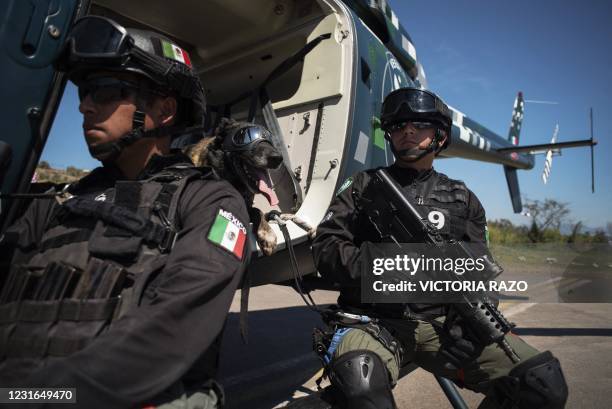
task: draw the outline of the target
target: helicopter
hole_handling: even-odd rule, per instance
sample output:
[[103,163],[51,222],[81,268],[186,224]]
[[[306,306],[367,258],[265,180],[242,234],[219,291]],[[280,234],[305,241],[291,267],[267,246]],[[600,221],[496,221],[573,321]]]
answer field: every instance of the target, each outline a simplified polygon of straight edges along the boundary
[[[256,196],[254,204],[266,213],[272,210],[290,214],[302,223],[287,223],[290,240],[295,249],[295,257],[305,275],[315,271],[309,248],[309,234],[323,217],[334,194],[347,178],[358,171],[392,164],[393,156],[380,125],[379,114],[383,99],[390,91],[407,86],[428,88],[425,70],[418,59],[415,44],[386,0],[179,0],[172,2],[161,0],[37,0],[33,1],[9,0],[1,4],[0,38],[4,46],[0,51],[0,72],[3,78],[2,93],[6,102],[0,115],[5,128],[0,140],[0,182],[3,195],[37,190],[31,180],[45,145],[67,82],[65,75],[55,70],[53,64],[71,27],[78,18],[92,14],[111,18],[124,26],[157,30],[171,38],[188,53],[205,85],[208,105],[207,125],[211,127],[223,116],[264,123],[272,132],[283,154],[284,168],[272,179],[280,203],[274,208]],[[533,169],[535,153],[558,153],[563,148],[596,145],[591,133],[591,139],[526,146],[518,145],[524,108],[523,95],[519,92],[515,101],[508,138],[504,138],[452,107],[453,121],[450,147],[441,154],[503,165],[514,212],[522,211],[517,169]],[[279,239],[277,254],[254,260],[251,267],[252,285],[280,282],[290,278],[290,261],[286,255],[287,245],[277,225],[272,224]],[[0,215],[1,233],[25,207],[19,200],[3,200]]]

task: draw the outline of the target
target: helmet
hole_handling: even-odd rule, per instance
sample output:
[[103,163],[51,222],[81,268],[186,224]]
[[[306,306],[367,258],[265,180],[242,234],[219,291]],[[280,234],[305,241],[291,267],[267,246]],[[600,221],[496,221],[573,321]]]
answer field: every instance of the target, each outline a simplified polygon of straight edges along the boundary
[[95,71],[131,72],[144,76],[150,80],[157,91],[165,92],[176,97],[180,111],[179,117],[185,126],[203,126],[206,106],[203,87],[198,76],[192,68],[189,55],[173,41],[162,35],[155,32],[130,28],[126,29],[114,21],[100,16],[87,16],[77,21],[69,34],[64,48],[57,63],[58,69],[67,72],[69,78],[78,85],[89,74]]
[[[270,170],[278,168],[282,163],[283,159],[281,154],[274,146],[272,135],[268,129],[256,123],[240,122],[227,118],[222,118],[220,123],[215,132],[224,159],[223,166],[228,166],[237,177],[244,182],[243,184],[249,192],[255,194],[262,193],[273,207],[278,204],[278,198],[274,190]],[[261,145],[269,145],[261,153],[256,152]],[[209,150],[209,162],[212,162],[210,154],[215,155],[214,150]]]
[[406,87],[394,91],[387,95],[383,102],[381,116],[381,127],[387,134],[390,127],[395,124],[402,122],[417,121],[426,121],[434,123],[438,126],[434,143],[443,137],[439,131],[442,130],[446,132],[447,137],[443,146],[436,151],[436,153],[444,149],[449,145],[451,137],[452,121],[452,115],[450,110],[443,100],[431,91],[410,87]]

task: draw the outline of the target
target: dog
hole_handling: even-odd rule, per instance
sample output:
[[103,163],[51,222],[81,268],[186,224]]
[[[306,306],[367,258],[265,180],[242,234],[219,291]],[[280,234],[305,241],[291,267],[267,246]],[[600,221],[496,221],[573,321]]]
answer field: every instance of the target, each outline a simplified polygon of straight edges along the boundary
[[274,147],[270,132],[262,126],[256,124],[241,122],[226,118],[222,118],[219,125],[215,130],[212,136],[205,137],[196,143],[185,147],[183,151],[196,166],[207,166],[212,168],[223,178],[227,180],[242,194],[255,230],[257,241],[264,255],[268,256],[274,253],[277,242],[277,238],[260,209],[254,208],[252,204],[255,194],[262,193],[271,206],[277,206],[278,198],[272,186],[269,170],[278,168],[282,164],[283,158],[281,153]]

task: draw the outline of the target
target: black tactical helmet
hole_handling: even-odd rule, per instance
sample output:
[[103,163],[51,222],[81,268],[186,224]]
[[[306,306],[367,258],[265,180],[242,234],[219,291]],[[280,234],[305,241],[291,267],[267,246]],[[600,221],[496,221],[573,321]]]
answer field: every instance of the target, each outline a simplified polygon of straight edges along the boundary
[[439,129],[444,130],[447,136],[445,144],[438,151],[444,149],[450,144],[452,124],[452,115],[450,110],[446,104],[437,95],[430,91],[422,89],[410,87],[406,87],[394,91],[387,95],[383,102],[381,116],[381,127],[386,133],[391,126],[401,122],[420,121],[424,121],[431,122],[439,126]]
[[164,36],[155,32],[135,29],[127,29],[110,19],[99,16],[88,16],[77,20],[69,35],[64,50],[58,61],[58,69],[67,72],[70,79],[78,85],[89,74],[95,71],[132,72],[148,78],[154,85],[156,91],[175,96],[179,105],[179,116],[184,126],[203,126],[206,107],[204,91],[198,75],[194,71],[188,54],[171,40]]

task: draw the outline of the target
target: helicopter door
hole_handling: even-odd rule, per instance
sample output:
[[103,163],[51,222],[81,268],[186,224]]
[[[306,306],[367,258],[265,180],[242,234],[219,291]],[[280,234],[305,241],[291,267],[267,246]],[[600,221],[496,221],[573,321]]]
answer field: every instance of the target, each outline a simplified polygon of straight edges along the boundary
[[[35,167],[42,151],[65,84],[63,77],[54,70],[53,61],[59,52],[73,21],[87,9],[88,0],[5,0],[0,3],[0,91],[0,120],[2,132],[0,136],[4,153],[11,151],[10,165],[7,155],[3,155],[3,162],[0,166],[0,189],[3,194],[27,191]],[[0,214],[0,233],[4,230],[16,208],[15,201],[3,199]]]

